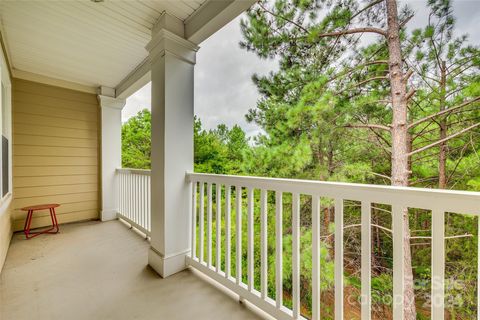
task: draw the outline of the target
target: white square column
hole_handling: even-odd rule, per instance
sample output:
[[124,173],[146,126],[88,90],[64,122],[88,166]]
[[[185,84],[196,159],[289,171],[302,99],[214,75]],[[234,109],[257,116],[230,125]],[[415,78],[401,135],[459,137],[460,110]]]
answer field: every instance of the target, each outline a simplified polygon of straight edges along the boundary
[[98,100],[101,108],[101,191],[102,199],[101,220],[104,221],[112,220],[117,218],[118,206],[116,178],[116,169],[121,167],[121,130],[122,126],[121,117],[121,112],[126,103],[125,99],[120,99],[114,98],[114,89],[102,87],[99,90]]
[[[186,257],[191,249],[190,233],[191,214],[189,209],[191,200],[191,191],[186,180],[186,171],[193,171],[193,135],[194,113],[194,68],[197,46],[180,36],[181,32],[180,28],[172,29],[175,33],[161,27],[154,29],[151,42],[146,47],[150,53],[152,90],[151,103],[152,114],[151,187],[151,246],[148,257],[149,265],[163,277],[167,277],[186,268]],[[170,18],[165,16],[163,22]]]

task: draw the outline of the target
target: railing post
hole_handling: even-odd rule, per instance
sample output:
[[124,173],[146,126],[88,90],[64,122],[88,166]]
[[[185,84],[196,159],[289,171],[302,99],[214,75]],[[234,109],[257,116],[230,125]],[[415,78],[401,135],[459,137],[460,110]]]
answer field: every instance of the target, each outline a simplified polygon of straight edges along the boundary
[[[193,171],[194,80],[194,67],[196,60],[197,45],[175,34],[183,25],[178,19],[165,13],[157,22],[152,31],[151,41],[145,46],[149,53],[151,81],[151,162],[152,171],[151,176],[152,191],[151,204],[151,245],[148,258],[149,265],[163,277],[167,277],[187,268],[186,259],[190,255],[191,245],[190,236],[191,232],[189,228],[191,220],[189,183],[185,179],[185,173]],[[175,30],[171,29],[172,21],[176,21]]]
[[101,125],[101,157],[102,187],[101,217],[102,221],[106,221],[116,219],[119,206],[117,195],[117,180],[116,169],[121,167],[121,112],[126,102],[125,99],[118,99],[114,98],[114,89],[110,88],[102,87],[99,90],[98,100],[100,105]]

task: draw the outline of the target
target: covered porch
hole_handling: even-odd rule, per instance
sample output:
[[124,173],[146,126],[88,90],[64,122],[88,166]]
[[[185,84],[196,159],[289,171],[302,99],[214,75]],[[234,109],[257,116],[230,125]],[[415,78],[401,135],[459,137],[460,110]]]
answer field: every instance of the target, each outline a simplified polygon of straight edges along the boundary
[[[184,173],[193,170],[193,86],[196,55],[201,43],[252,5],[255,1],[86,1],[70,2],[0,2],[0,19],[1,130],[5,143],[2,149],[0,217],[0,318],[5,319],[29,318],[33,315],[43,319],[157,319],[161,317],[173,319],[257,318],[251,312],[217,289],[186,267],[186,257],[190,252],[190,188]],[[148,200],[148,241],[130,230],[117,220],[120,202],[118,169],[121,165],[121,114],[126,98],[149,82],[152,82],[152,177]],[[59,234],[25,241],[22,232],[26,214],[20,208],[39,203],[58,203]],[[50,220],[47,212],[34,213],[32,228],[48,227]],[[140,199],[140,189],[133,193]]]
[[174,319],[261,319],[244,304],[239,304],[236,300],[207,281],[196,272],[189,269],[163,279],[151,268],[146,264],[149,242],[129,229],[127,225],[118,221],[101,222],[93,221],[62,225],[61,233],[54,237],[43,237],[27,242],[21,233],[14,234],[6,263],[1,275],[0,288],[0,318],[6,320],[31,319],[32,315],[39,319],[157,319],[161,318]]

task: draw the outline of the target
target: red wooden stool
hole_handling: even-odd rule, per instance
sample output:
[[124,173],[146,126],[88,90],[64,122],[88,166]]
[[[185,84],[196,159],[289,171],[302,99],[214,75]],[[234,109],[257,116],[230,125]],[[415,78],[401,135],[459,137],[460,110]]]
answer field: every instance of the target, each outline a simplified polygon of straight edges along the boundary
[[[30,239],[41,234],[49,233],[54,234],[59,232],[59,228],[58,223],[55,212],[55,208],[61,206],[58,204],[41,204],[43,205],[38,205],[27,207],[22,208],[21,210],[28,211],[24,227],[24,232],[27,239]],[[34,232],[30,232],[30,228],[32,220],[33,212],[39,210],[45,210],[49,209],[50,214],[52,223],[52,227],[48,229],[42,231]]]

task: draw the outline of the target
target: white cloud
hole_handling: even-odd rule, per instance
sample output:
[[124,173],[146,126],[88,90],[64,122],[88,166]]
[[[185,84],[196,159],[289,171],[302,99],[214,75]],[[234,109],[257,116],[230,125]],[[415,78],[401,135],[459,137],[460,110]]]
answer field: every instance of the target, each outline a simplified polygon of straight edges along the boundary
[[149,83],[143,87],[136,92],[127,99],[126,104],[122,111],[122,122],[127,121],[131,117],[135,115],[140,111],[144,109],[148,109],[151,110],[151,83]]
[[[260,132],[260,128],[254,124],[249,124],[245,119],[245,115],[250,108],[254,108],[259,97],[256,88],[251,79],[253,73],[264,74],[275,69],[276,63],[269,60],[261,60],[253,53],[247,52],[238,46],[241,39],[240,22],[241,17],[238,17],[200,45],[200,49],[197,55],[197,63],[195,67],[195,113],[202,121],[204,127],[208,129],[214,128],[219,124],[224,123],[231,127],[236,124],[240,125],[250,136]],[[126,105],[122,113],[122,122],[126,120],[144,108],[151,109],[150,98],[151,85],[148,84],[127,99]]]
[[[253,53],[240,49],[239,44],[242,38],[240,27],[240,16],[201,44],[201,48],[197,55],[197,63],[195,69],[195,112],[202,120],[204,127],[211,129],[222,123],[232,126],[238,124],[251,136],[261,132],[260,128],[254,124],[249,124],[245,119],[245,115],[250,108],[254,108],[259,97],[257,90],[251,80],[252,75],[256,73],[262,75],[266,74],[277,67],[275,62],[270,60],[262,60]],[[457,19],[457,35],[468,33],[472,44],[480,44],[480,34],[477,30],[479,22],[480,0],[458,0],[453,2],[454,12]],[[122,114],[122,120],[124,121],[144,108],[150,108],[150,93],[151,87],[149,83],[129,98]],[[406,3],[414,10],[415,16],[409,23],[410,30],[426,25],[428,13],[425,0],[408,0],[401,3]]]

